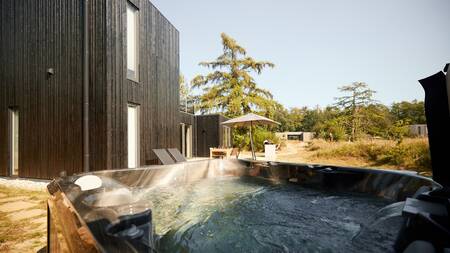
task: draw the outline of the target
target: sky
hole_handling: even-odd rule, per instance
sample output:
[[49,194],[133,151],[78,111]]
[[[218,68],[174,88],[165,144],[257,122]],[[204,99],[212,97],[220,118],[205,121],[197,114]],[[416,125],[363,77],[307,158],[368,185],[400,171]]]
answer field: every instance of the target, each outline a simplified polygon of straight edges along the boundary
[[365,82],[376,91],[375,99],[386,104],[404,100],[424,99],[424,93],[417,80],[427,77],[443,69],[445,63],[450,62],[450,0],[220,0],[150,0],[161,11],[180,32],[180,56],[181,72],[189,81],[198,74],[208,73],[208,68],[197,66],[199,62],[214,59],[222,53],[220,35],[223,31],[232,37],[247,50],[248,55],[258,60],[269,60],[277,66],[273,69],[268,69],[256,78],[258,85],[271,91],[275,99],[287,107],[324,106],[334,103],[334,98],[340,95],[337,87],[357,81]]

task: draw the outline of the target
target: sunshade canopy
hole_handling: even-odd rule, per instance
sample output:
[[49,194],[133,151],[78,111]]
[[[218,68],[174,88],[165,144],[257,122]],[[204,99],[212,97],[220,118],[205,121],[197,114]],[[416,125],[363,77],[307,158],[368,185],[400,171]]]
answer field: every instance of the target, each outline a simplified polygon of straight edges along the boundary
[[277,125],[281,124],[277,122],[265,117],[251,113],[250,113],[243,116],[239,117],[223,122],[222,125],[231,126],[242,126],[261,125]]

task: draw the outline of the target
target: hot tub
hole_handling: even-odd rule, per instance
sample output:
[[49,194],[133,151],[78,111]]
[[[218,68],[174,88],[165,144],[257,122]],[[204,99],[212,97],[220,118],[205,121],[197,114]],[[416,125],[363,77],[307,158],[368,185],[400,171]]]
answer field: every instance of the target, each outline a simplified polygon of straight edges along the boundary
[[[420,203],[434,198],[430,192],[440,191],[441,186],[430,179],[409,173],[391,171],[302,164],[256,162],[240,160],[206,160],[166,166],[152,166],[145,168],[95,172],[57,179],[49,185],[49,251],[64,250],[75,252],[326,252],[392,252],[405,250],[410,243],[421,238],[419,232],[410,230],[406,224],[420,213]],[[445,204],[440,203],[425,210],[446,217]],[[446,233],[438,241],[438,247],[445,247]]]

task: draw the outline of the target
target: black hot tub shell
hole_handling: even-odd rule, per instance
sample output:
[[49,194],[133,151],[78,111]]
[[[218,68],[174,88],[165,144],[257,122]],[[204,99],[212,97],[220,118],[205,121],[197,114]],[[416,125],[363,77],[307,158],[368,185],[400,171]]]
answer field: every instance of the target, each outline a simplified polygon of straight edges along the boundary
[[[401,231],[399,231],[395,250],[399,252],[420,250],[423,245],[415,246],[418,241],[426,241],[431,248],[441,249],[449,247],[450,239],[448,232],[448,199],[442,192],[442,187],[431,179],[405,172],[317,165],[264,162],[254,162],[243,160],[203,160],[167,166],[152,166],[144,168],[95,172],[61,178],[53,181],[48,187],[51,196],[49,200],[48,245],[50,253],[65,250],[71,252],[152,252],[156,251],[153,244],[152,211],[146,204],[134,199],[130,193],[137,189],[183,184],[208,178],[229,176],[240,177],[260,177],[302,186],[337,191],[366,193],[395,202],[407,200],[403,215],[408,219]],[[87,176],[94,176],[102,181],[93,189],[81,189],[77,180]],[[407,247],[414,242],[413,246]]]

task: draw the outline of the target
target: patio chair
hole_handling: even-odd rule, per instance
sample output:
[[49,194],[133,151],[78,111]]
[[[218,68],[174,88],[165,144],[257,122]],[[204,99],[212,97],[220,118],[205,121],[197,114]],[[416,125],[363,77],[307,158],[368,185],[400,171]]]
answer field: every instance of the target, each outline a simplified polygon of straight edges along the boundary
[[175,162],[169,154],[166,149],[153,149],[153,151],[163,165],[168,165],[175,164]]
[[187,161],[185,157],[181,154],[179,150],[175,148],[169,148],[171,149],[167,149],[167,150],[172,157],[173,159],[174,157],[175,162],[178,163],[185,162]]

